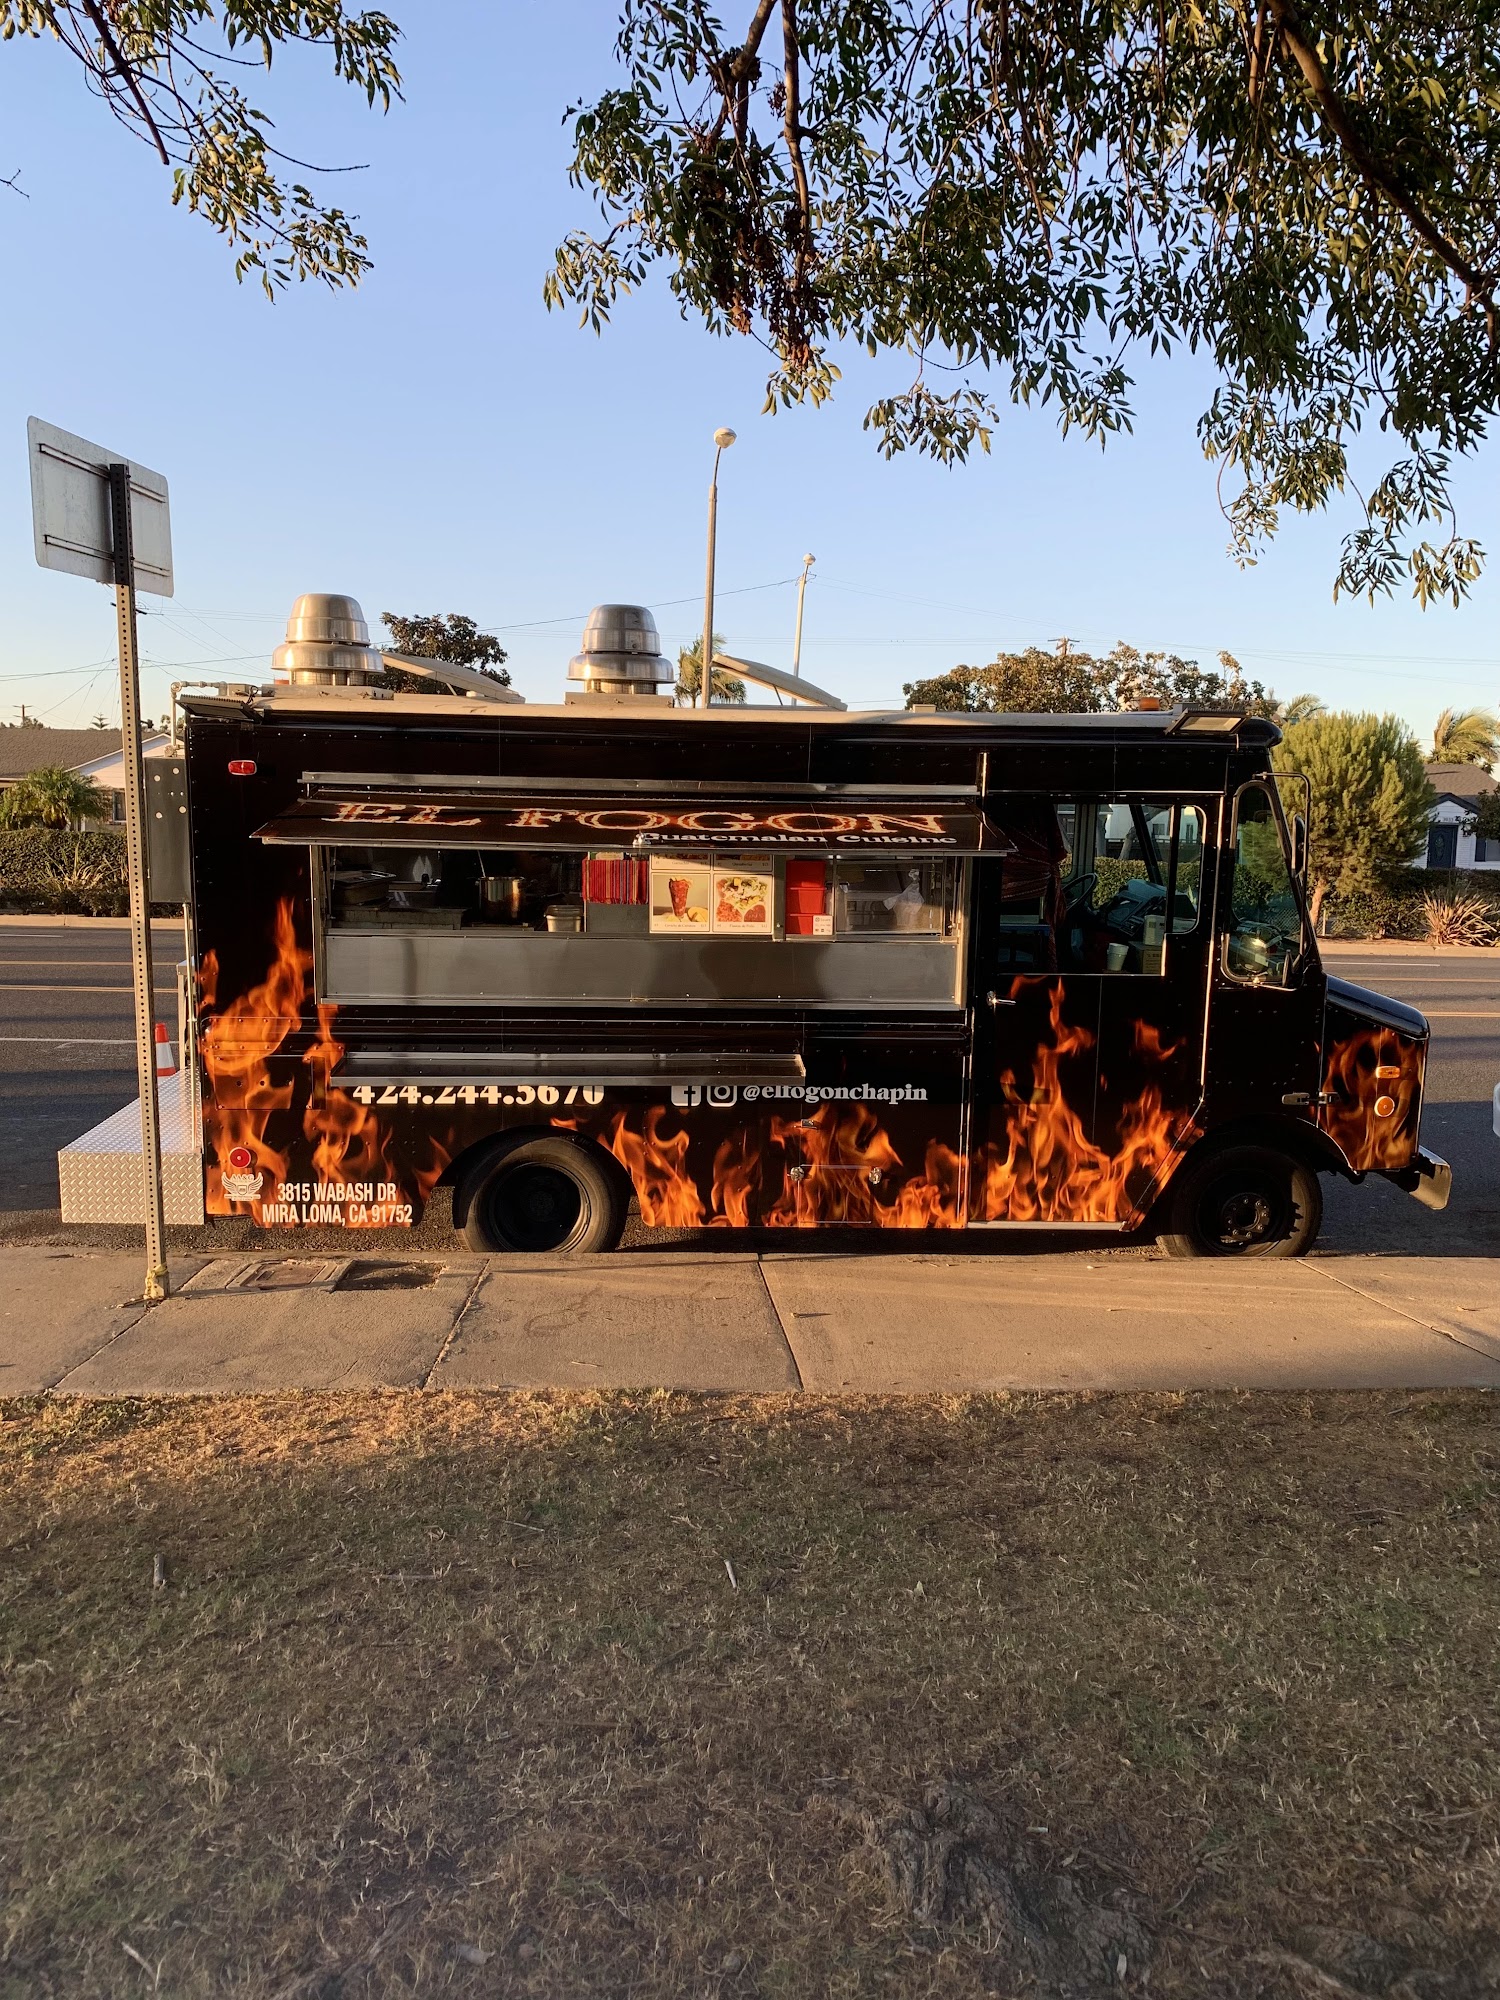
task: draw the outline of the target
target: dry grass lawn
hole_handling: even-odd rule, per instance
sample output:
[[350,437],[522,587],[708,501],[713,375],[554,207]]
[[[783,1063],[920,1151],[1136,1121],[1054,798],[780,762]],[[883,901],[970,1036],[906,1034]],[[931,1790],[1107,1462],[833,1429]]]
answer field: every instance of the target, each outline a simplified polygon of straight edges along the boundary
[[1096,1991],[1447,2000],[1500,1992],[1500,1700],[1496,1669],[1500,1439],[1485,1395],[954,1399],[874,1403],[571,1395],[0,1404],[0,1672],[0,1994],[7,1996],[558,1996],[956,1996]]

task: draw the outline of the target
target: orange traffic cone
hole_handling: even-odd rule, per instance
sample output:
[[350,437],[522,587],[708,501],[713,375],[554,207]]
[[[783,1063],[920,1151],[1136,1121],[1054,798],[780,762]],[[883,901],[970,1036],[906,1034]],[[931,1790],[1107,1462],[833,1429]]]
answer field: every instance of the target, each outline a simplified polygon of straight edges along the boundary
[[156,1056],[155,1065],[158,1078],[177,1074],[177,1067],[167,1028],[163,1023],[157,1022],[155,1026],[154,1035],[156,1047]]

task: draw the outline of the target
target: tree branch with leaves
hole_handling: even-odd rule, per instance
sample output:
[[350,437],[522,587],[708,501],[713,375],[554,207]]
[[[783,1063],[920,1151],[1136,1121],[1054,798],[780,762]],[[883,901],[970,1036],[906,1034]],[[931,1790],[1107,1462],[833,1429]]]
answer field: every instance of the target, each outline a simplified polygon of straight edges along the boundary
[[400,75],[393,56],[400,29],[383,12],[353,12],[339,0],[0,0],[0,40],[51,37],[73,56],[91,88],[123,127],[148,143],[173,176],[172,201],[201,216],[236,250],[236,277],[257,276],[268,296],[295,281],[317,280],[333,288],[356,285],[370,266],[367,240],[343,208],[325,203],[287,169],[314,175],[347,172],[351,167],[315,167],[274,145],[272,120],[250,99],[235,72],[269,72],[277,49],[294,44],[326,51],[336,77],[385,111],[400,94]]
[[[1421,601],[1462,598],[1480,572],[1482,552],[1453,516],[1451,467],[1483,443],[1500,394],[1500,0],[1437,8],[1412,0],[1357,11],[1287,0],[1113,0],[755,0],[739,41],[702,0],[622,0],[616,86],[571,108],[574,181],[595,195],[607,226],[564,241],[545,286],[549,304],[573,303],[595,329],[659,267],[680,305],[717,332],[757,338],[771,354],[766,407],[826,399],[837,383],[840,343],[902,361],[908,375],[870,405],[865,422],[885,454],[914,449],[953,464],[989,447],[1002,400],[1051,405],[1061,425],[1101,442],[1133,423],[1131,366],[1141,354],[1207,353],[1221,378],[1198,433],[1219,471],[1232,553],[1253,563],[1287,510],[1317,513],[1355,485],[1350,462],[1362,438],[1389,453],[1340,552],[1336,589],[1376,596],[1406,582]],[[781,11],[780,64],[769,26]]]

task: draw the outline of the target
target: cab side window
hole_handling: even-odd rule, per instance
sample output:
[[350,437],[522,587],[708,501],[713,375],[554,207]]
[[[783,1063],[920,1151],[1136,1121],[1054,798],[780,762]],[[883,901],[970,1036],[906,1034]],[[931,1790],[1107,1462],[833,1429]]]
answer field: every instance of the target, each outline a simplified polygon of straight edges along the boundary
[[1162,975],[1167,937],[1191,932],[1199,921],[1206,819],[1202,806],[1160,800],[1084,798],[1068,800],[1012,800],[988,809],[1009,844],[999,863],[999,890],[990,902],[997,971]]
[[1232,977],[1250,984],[1288,987],[1304,940],[1302,915],[1283,841],[1281,823],[1267,785],[1257,782],[1244,786],[1236,801],[1229,924],[1224,945],[1224,970]]

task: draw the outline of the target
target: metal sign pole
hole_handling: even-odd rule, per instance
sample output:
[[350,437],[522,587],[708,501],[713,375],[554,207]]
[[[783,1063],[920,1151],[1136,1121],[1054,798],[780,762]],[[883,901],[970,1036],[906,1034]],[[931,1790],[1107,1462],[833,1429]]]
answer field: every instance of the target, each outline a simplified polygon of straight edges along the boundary
[[130,496],[130,466],[112,462],[108,468],[119,647],[125,801],[125,822],[145,1194],[146,1258],[145,1299],[158,1301],[168,1295],[168,1276],[164,1244],[164,1203],[155,1063],[155,1006],[145,845],[145,781],[141,742],[135,578]]

